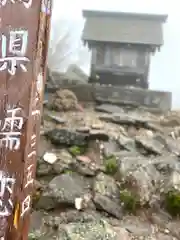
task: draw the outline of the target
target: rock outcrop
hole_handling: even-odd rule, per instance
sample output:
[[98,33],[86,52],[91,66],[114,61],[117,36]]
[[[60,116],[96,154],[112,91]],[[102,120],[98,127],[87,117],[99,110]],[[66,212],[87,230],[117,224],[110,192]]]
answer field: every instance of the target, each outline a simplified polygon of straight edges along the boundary
[[[44,110],[43,126],[38,159],[36,193],[34,197],[31,229],[28,239],[94,240],[120,240],[140,239],[175,240],[180,239],[179,221],[177,217],[180,213],[180,112],[157,113],[150,113],[147,109],[132,107],[130,109],[109,104],[86,107],[82,110],[77,110],[78,100],[73,98],[74,104],[67,104],[74,107],[58,108],[54,111],[50,110],[47,105]],[[57,94],[54,103],[56,108],[62,98]]]
[[78,101],[74,93],[66,89],[65,90],[61,89],[63,90],[59,89],[61,90],[57,90],[55,94],[53,95],[48,104],[50,109],[57,111],[63,111],[76,110],[78,103]]

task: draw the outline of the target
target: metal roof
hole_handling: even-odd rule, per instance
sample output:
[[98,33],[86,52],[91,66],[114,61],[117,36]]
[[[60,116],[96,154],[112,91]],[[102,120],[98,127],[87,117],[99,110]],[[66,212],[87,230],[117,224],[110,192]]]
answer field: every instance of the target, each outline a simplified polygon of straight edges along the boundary
[[82,39],[86,41],[96,41],[121,43],[144,44],[160,46],[163,44],[163,33],[162,24],[167,20],[167,15],[143,14],[134,13],[114,12],[86,11],[83,11],[83,15],[86,19],[85,25],[84,27]]

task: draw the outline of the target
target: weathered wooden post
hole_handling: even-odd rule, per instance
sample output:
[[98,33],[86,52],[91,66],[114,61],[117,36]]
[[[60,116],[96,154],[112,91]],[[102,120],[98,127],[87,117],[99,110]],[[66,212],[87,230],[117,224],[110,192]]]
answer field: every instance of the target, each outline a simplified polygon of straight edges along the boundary
[[46,68],[50,21],[52,5],[52,0],[0,0],[0,95],[0,188],[0,240],[27,240],[33,188],[33,181],[35,176],[37,149],[40,127],[40,121],[43,95],[44,85],[46,77]]

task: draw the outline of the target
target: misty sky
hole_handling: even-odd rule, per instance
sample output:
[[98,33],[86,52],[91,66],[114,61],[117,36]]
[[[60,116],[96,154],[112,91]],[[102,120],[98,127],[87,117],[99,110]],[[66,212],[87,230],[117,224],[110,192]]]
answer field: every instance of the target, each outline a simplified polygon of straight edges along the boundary
[[164,45],[161,50],[161,53],[157,52],[155,56],[153,56],[151,61],[150,76],[150,88],[155,89],[164,90],[168,90],[173,92],[173,106],[180,109],[180,74],[178,70],[180,70],[180,40],[179,15],[179,0],[158,0],[160,1],[154,0],[97,0],[93,0],[89,1],[83,0],[76,0],[74,1],[70,0],[62,1],[58,0],[54,0],[53,15],[53,23],[58,23],[60,18],[68,19],[70,21],[76,22],[80,25],[83,25],[82,13],[82,9],[106,10],[113,11],[138,12],[168,14],[168,20],[164,27]]

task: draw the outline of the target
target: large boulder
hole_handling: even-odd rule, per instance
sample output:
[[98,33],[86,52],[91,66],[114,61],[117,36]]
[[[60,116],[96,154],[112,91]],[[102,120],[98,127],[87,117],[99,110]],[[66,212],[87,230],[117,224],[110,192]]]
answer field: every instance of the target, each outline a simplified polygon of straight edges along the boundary
[[54,178],[49,184],[47,188],[43,193],[37,205],[37,208],[44,209],[48,210],[57,208],[63,206],[74,206],[76,197],[77,198],[82,197],[86,194],[89,194],[90,192],[91,187],[91,183],[85,178],[78,175],[74,173],[66,173],[68,174],[63,174]]

